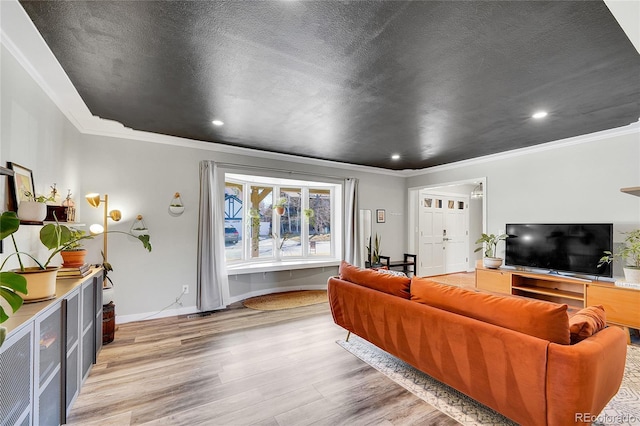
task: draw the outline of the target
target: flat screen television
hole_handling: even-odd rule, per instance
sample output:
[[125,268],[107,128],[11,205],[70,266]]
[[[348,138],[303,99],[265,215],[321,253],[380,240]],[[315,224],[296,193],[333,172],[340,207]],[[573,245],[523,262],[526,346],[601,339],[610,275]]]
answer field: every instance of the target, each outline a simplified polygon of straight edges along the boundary
[[605,250],[613,251],[613,224],[506,224],[506,233],[510,236],[506,240],[505,264],[512,266],[547,270],[551,272],[560,272],[608,277],[612,277],[612,267],[608,264],[598,267],[599,260]]

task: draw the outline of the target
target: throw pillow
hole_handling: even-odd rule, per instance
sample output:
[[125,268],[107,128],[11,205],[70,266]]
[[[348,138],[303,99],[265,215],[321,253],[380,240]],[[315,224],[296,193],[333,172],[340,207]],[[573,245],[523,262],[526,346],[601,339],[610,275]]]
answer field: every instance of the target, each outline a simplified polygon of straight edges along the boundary
[[593,335],[604,328],[606,325],[606,314],[602,305],[597,305],[595,306],[590,306],[580,310],[576,314],[569,318],[570,331],[572,344],[579,342]]
[[413,277],[410,288],[411,300],[472,318],[560,344],[570,344],[569,322],[566,304],[559,304],[511,296],[499,296],[436,283],[426,278],[419,278]]
[[387,269],[386,267],[384,268],[373,268],[379,273],[386,274],[401,277],[407,277],[407,276],[404,272]]
[[386,293],[408,299],[410,298],[409,288],[411,281],[408,277],[404,277],[383,273],[370,269],[363,269],[343,261],[342,260],[339,272],[341,279]]

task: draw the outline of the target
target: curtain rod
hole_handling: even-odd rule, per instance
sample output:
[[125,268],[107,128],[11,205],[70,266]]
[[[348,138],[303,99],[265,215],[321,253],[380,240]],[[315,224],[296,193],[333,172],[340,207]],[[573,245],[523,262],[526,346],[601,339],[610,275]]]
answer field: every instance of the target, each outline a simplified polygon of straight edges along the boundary
[[259,166],[248,165],[232,163],[217,162],[213,161],[219,166],[224,167],[245,168],[252,169],[268,171],[283,173],[303,175],[315,177],[330,178],[330,179],[343,180],[349,178],[353,179],[353,177],[345,176],[335,176],[312,173],[301,171],[295,171],[279,169]]

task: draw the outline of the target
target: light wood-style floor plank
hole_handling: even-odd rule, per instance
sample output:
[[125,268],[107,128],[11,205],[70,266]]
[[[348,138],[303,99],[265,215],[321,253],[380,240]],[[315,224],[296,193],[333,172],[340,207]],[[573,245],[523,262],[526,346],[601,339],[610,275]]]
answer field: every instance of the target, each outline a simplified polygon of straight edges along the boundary
[[280,311],[256,311],[239,306],[200,317],[176,317],[125,324],[118,327],[115,341],[103,348],[70,414],[69,425],[347,425],[453,425],[458,423],[415,396],[337,345],[335,341],[346,337],[346,332],[333,323],[327,303]]

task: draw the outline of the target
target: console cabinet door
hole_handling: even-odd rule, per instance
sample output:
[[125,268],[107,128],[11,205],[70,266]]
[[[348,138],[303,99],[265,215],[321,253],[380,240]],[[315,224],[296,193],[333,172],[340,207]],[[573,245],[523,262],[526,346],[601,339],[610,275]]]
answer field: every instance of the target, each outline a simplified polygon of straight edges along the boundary
[[62,398],[63,371],[62,364],[63,351],[66,346],[66,341],[63,341],[63,316],[61,303],[56,303],[35,319],[35,334],[36,338],[35,345],[35,364],[36,368],[34,398],[36,405],[34,409],[34,424],[44,426],[61,424],[63,399]]
[[607,322],[634,328],[640,328],[640,291],[635,289],[611,286],[587,285],[587,306],[598,305],[602,305],[606,311]]
[[483,290],[505,294],[511,294],[511,275],[510,273],[498,270],[492,271],[494,270],[476,269],[476,287]]
[[15,333],[8,337],[0,349],[0,424],[14,425],[28,425],[32,424],[31,410],[32,412],[33,354],[33,324],[32,322]]

